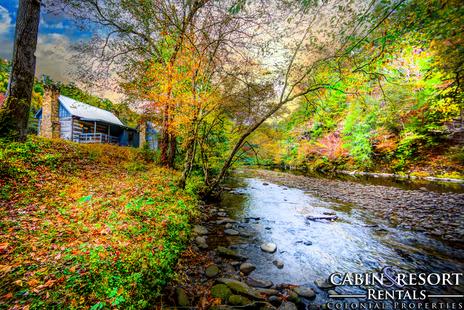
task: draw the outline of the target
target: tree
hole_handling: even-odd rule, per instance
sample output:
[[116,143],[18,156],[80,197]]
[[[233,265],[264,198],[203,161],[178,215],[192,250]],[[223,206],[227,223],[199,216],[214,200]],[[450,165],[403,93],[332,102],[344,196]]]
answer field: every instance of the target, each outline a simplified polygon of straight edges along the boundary
[[17,140],[25,140],[27,133],[29,112],[31,104],[32,93],[34,82],[36,59],[34,54],[36,49],[40,16],[41,0],[20,0],[18,10],[16,23],[14,49],[13,52],[12,69],[7,92],[7,97],[0,109],[0,137],[8,137]]

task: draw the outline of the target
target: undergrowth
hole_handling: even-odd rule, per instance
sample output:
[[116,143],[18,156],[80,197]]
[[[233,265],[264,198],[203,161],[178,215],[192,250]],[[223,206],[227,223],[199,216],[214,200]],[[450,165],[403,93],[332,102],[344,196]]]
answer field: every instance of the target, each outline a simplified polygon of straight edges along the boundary
[[158,167],[148,161],[145,154],[135,149],[104,145],[85,145],[58,140],[49,140],[33,137],[22,143],[0,143],[0,308],[88,308],[92,309],[117,308],[139,309],[147,307],[157,299],[163,286],[175,275],[173,269],[188,239],[190,231],[189,221],[196,215],[194,195],[178,189],[175,184],[178,172]]

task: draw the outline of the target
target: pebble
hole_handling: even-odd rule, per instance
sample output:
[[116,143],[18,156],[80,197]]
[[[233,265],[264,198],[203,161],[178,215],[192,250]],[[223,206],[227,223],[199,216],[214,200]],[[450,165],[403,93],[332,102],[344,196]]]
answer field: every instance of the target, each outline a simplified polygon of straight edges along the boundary
[[270,253],[274,253],[277,249],[277,245],[273,243],[264,243],[266,244],[262,244],[260,248],[261,248],[262,251]]
[[284,265],[283,261],[279,260],[274,260],[273,263],[278,269],[282,269],[284,266]]

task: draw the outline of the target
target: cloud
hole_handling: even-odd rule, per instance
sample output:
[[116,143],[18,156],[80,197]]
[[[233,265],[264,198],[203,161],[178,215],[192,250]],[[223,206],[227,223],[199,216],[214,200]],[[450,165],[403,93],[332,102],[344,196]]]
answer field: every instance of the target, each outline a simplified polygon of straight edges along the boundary
[[65,24],[61,21],[57,23],[51,23],[46,21],[45,19],[41,18],[40,23],[40,27],[43,27],[44,29],[51,30],[62,30],[67,29],[70,27],[65,25],[63,25]]
[[0,35],[8,34],[10,30],[11,27],[12,29],[12,19],[7,9],[2,6],[0,6]]
[[53,80],[66,82],[70,81],[70,72],[72,71],[73,65],[71,59],[73,52],[70,39],[64,35],[55,33],[48,34],[39,34],[37,48],[35,55],[37,59],[36,76],[40,77],[43,74],[50,76]]

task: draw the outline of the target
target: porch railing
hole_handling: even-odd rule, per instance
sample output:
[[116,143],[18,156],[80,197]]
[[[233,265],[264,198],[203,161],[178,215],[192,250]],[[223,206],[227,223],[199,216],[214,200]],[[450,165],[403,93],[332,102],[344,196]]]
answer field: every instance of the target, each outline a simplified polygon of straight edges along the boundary
[[105,143],[118,144],[118,137],[116,137],[101,133],[85,133],[79,135],[79,142],[82,143]]

